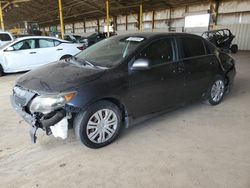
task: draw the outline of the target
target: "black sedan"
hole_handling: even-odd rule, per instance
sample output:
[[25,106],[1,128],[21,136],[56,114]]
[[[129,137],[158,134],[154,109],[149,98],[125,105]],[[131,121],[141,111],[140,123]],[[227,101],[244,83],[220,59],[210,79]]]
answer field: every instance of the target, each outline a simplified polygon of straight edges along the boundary
[[82,143],[91,148],[99,148],[111,143],[117,138],[123,127],[128,127],[139,120],[159,112],[172,109],[194,100],[203,98],[213,105],[219,104],[232,84],[236,73],[233,59],[228,55],[220,51],[211,43],[199,36],[181,33],[141,33],[137,34],[115,36],[97,43],[74,57],[56,62],[27,73],[18,79],[13,89],[12,103],[17,112],[32,126],[30,134],[33,142],[36,142],[36,132],[38,128],[44,129],[48,135],[52,134],[63,138],[67,137],[68,124],[73,125],[76,136]]

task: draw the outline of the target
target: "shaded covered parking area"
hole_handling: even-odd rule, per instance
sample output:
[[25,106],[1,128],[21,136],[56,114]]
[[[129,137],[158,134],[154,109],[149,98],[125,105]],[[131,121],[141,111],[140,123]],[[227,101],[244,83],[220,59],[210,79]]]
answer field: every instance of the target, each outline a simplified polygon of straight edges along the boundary
[[[24,73],[8,74],[0,78],[0,187],[115,187],[193,187],[212,188],[231,187],[248,188],[250,184],[250,128],[249,124],[250,120],[249,104],[250,96],[250,63],[250,39],[248,33],[250,29],[250,10],[248,1],[227,0],[223,1],[197,0],[144,0],[140,1],[132,0],[52,0],[6,0],[1,2],[2,15],[0,20],[2,29],[9,31],[22,32],[26,28],[21,24],[25,21],[32,23],[36,23],[43,34],[54,32],[87,36],[96,32],[104,32],[105,26],[112,26],[117,34],[141,32],[191,32],[199,35],[204,31],[209,29],[230,28],[236,36],[234,43],[238,44],[240,51],[236,54],[231,54],[236,61],[237,73],[233,89],[218,106],[209,106],[202,101],[198,101],[140,123],[128,129],[124,129],[120,138],[109,146],[96,150],[90,149],[82,145],[77,141],[73,130],[69,131],[67,139],[56,138],[52,136],[47,136],[43,131],[38,131],[38,144],[31,144],[29,137],[30,126],[17,114],[11,106],[9,97],[12,93],[12,89],[15,82]],[[208,27],[192,28],[185,28],[185,17],[190,15],[208,13],[208,11],[211,15]]]

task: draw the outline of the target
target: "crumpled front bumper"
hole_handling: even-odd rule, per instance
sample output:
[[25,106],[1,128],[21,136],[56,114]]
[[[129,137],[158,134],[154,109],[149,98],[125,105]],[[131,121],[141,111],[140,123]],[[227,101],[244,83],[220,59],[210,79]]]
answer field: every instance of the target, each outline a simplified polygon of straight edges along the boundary
[[17,105],[16,105],[13,94],[11,97],[10,95],[10,99],[12,107],[13,107],[18,114],[22,117],[23,117],[23,118],[26,122],[32,126],[35,125],[35,121],[34,117],[33,117],[22,109],[23,108]]
[[67,116],[66,110],[62,109],[56,111],[52,113],[48,116],[40,114],[30,114],[26,112],[24,107],[18,106],[15,102],[14,96],[12,95],[10,100],[13,107],[16,111],[26,122],[32,126],[32,128],[30,131],[31,141],[34,143],[36,143],[36,138],[37,140],[36,133],[37,129],[40,128],[47,132],[45,133],[50,136],[51,132],[50,126],[53,126],[58,123]]

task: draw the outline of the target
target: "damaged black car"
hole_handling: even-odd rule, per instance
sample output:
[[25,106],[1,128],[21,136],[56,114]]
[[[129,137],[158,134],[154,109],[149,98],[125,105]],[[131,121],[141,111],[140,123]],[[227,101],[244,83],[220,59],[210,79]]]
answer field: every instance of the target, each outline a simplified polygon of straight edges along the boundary
[[212,44],[201,37],[195,35],[180,33],[140,33],[135,34],[115,36],[104,40],[90,47],[71,58],[52,63],[27,73],[16,81],[11,98],[12,104],[15,109],[32,127],[30,134],[32,141],[36,142],[36,129],[43,129],[48,135],[52,134],[57,137],[66,138],[68,129],[72,123],[76,136],[82,143],[91,148],[98,148],[108,145],[118,137],[123,127],[128,127],[142,119],[163,111],[170,110],[194,100],[202,98],[212,105],[218,105],[232,85],[236,73],[234,59],[218,49]]

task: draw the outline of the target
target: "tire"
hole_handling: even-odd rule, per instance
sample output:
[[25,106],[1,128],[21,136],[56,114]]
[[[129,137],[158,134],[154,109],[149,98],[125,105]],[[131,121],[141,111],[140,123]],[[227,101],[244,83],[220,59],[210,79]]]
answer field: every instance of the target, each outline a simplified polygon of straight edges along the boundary
[[4,76],[4,71],[2,65],[0,65],[0,77]]
[[66,59],[72,57],[71,55],[65,55],[61,57],[60,60]]
[[[76,116],[73,124],[75,132],[76,138],[81,141],[81,143],[90,148],[97,149],[105,146],[113,142],[119,135],[121,131],[122,125],[122,117],[120,109],[114,104],[108,101],[101,101],[96,103],[91,106],[85,111],[80,113]],[[107,124],[109,121],[109,125]]]
[[211,105],[215,105],[219,104],[222,100],[225,94],[226,90],[225,79],[221,76],[217,76],[214,80],[210,87],[209,88],[207,94],[207,102]]
[[233,44],[230,49],[231,49],[231,52],[235,54],[236,53],[238,52],[238,45],[234,44]]

